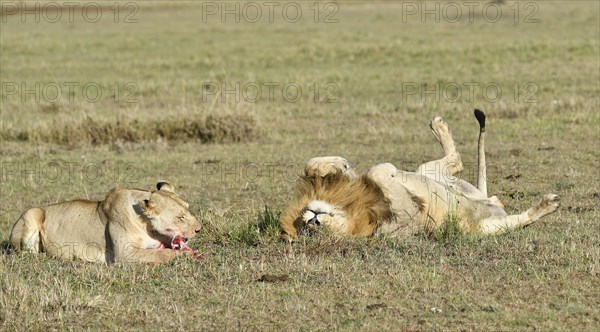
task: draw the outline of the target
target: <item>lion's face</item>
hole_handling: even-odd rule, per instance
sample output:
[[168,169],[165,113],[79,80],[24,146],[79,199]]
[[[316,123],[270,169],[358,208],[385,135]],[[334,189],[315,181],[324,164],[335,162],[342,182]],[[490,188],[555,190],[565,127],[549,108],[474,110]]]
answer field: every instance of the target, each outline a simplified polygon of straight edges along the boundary
[[189,205],[176,194],[174,192],[169,184],[162,185],[164,186],[159,186],[159,190],[152,192],[149,199],[143,201],[140,205],[142,212],[150,224],[152,233],[157,234],[157,239],[167,247],[172,248],[174,243],[179,242],[187,242],[187,239],[192,237],[200,231],[201,225],[193,215],[188,211]]
[[305,228],[309,230],[316,230],[322,227],[327,228],[339,233],[347,233],[347,221],[344,211],[331,204],[321,200],[314,200],[307,205],[301,217]]
[[383,193],[379,187],[365,176],[357,177],[352,177],[340,172],[323,176],[303,177],[299,183],[298,198],[286,211],[281,221],[284,238],[295,239],[306,230],[310,231],[322,228],[327,228],[335,233],[356,236],[368,236],[372,235],[379,221],[385,221],[392,217],[391,211]]

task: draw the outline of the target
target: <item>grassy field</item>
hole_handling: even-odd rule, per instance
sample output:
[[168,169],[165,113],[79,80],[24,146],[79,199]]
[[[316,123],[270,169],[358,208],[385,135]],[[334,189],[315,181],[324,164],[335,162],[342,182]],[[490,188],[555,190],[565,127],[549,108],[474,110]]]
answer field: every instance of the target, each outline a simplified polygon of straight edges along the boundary
[[[236,2],[156,2],[104,3],[97,18],[97,5],[74,8],[72,21],[67,8],[51,8],[39,1],[39,23],[34,14],[22,15],[16,2],[2,2],[0,38],[1,120],[0,238],[5,248],[12,225],[27,208],[78,198],[101,199],[114,186],[151,189],[159,179],[170,179],[205,228],[191,243],[207,257],[202,261],[183,258],[162,266],[89,264],[77,261],[59,261],[43,255],[0,254],[0,330],[140,329],[233,330],[596,330],[600,328],[600,148],[600,62],[599,3],[591,1],[508,2],[475,7],[471,16],[466,2],[427,2],[440,16],[422,15],[423,2],[372,2],[302,3],[302,15],[295,14],[297,3],[276,3],[271,16],[267,4],[258,1],[262,16],[242,1],[238,12],[221,17],[222,9],[236,9]],[[385,161],[407,170],[442,154],[427,126],[431,116],[440,115],[449,123],[467,168],[461,177],[474,181],[478,127],[471,111],[477,107],[487,112],[488,191],[499,196],[510,212],[526,210],[545,193],[554,192],[562,197],[562,208],[532,226],[497,237],[482,237],[334,239],[325,234],[303,239],[287,248],[272,225],[292,198],[296,179],[308,158],[324,155],[343,155],[360,170]],[[456,4],[463,16],[456,21]]]

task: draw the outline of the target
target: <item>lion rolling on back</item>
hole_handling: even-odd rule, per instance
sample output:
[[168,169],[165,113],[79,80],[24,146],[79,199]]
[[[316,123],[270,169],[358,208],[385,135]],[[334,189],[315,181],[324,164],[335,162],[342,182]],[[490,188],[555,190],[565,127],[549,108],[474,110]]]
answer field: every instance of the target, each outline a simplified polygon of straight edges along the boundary
[[284,238],[295,240],[300,234],[324,227],[338,234],[354,236],[367,236],[379,234],[409,235],[419,233],[432,233],[441,227],[451,214],[457,216],[460,229],[464,232],[495,234],[527,225],[556,210],[559,205],[559,197],[554,194],[547,194],[534,206],[521,214],[509,215],[504,211],[504,207],[497,197],[487,195],[484,143],[485,131],[485,114],[477,109],[475,114],[480,126],[478,150],[478,187],[453,176],[464,169],[462,160],[456,149],[448,125],[439,117],[434,117],[430,124],[431,130],[442,146],[444,153],[443,158],[420,165],[415,172],[401,171],[389,163],[373,166],[365,175],[356,175],[344,157],[322,157],[310,159],[305,168],[305,175],[300,181],[298,199],[287,209],[281,220]]
[[155,191],[116,188],[110,191],[103,201],[77,200],[55,204],[40,208],[33,208],[26,211],[14,225],[10,237],[10,242],[15,249],[30,252],[43,252],[62,259],[78,258],[86,261],[111,263],[116,262],[148,262],[159,263],[166,262],[184,252],[200,255],[185,243],[200,230],[201,225],[189,211],[188,206],[175,192],[173,186],[166,182],[159,182]]

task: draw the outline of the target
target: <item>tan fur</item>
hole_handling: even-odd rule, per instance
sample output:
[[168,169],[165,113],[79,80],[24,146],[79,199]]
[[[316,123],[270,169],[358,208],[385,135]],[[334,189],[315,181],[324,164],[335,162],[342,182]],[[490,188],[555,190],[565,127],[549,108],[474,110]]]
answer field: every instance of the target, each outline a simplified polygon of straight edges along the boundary
[[30,252],[45,252],[53,256],[64,259],[78,258],[86,261],[97,262],[153,262],[158,263],[167,262],[182,252],[169,249],[173,237],[191,238],[200,230],[200,224],[188,210],[189,205],[175,193],[172,185],[166,182],[159,182],[155,191],[116,188],[110,191],[103,201],[77,200],[55,204],[40,208],[33,208],[26,211],[14,225],[11,233],[10,242],[15,249]]
[[[311,159],[305,167],[305,177],[300,181],[298,198],[287,210],[281,220],[283,236],[288,239],[295,239],[302,233],[324,225],[332,229],[334,233],[356,236],[368,236],[378,233],[389,233],[397,235],[408,235],[418,233],[431,233],[439,229],[448,219],[450,215],[458,219],[458,225],[465,232],[495,234],[527,225],[556,210],[559,205],[559,196],[548,193],[532,208],[518,215],[507,215],[502,204],[495,196],[490,197],[484,192],[469,183],[453,176],[463,170],[462,160],[456,149],[448,125],[438,116],[431,121],[430,127],[444,150],[444,156],[438,160],[431,161],[419,166],[415,172],[402,171],[388,163],[372,167],[365,175],[357,176],[343,157],[320,157]],[[480,136],[479,161],[485,162],[483,140]],[[486,192],[485,176],[480,176],[478,186]],[[478,120],[486,118],[482,112],[477,111]],[[485,175],[485,163],[477,169]],[[480,122],[482,133],[484,120]]]

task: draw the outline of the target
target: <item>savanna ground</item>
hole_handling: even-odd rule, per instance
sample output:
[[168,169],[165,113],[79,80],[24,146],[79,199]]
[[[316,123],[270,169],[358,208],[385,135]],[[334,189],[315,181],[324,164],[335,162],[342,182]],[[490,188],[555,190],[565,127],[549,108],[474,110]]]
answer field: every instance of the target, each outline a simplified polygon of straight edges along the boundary
[[[482,15],[483,1],[469,20],[468,3],[458,2],[464,16],[456,23],[447,2],[437,2],[447,15],[440,18],[408,14],[413,8],[399,2],[356,2],[320,3],[318,20],[312,3],[304,3],[302,15],[296,24],[280,13],[284,3],[278,3],[271,20],[264,2],[258,23],[249,7],[236,24],[234,16],[206,15],[212,8],[197,2],[133,2],[121,5],[118,18],[112,2],[106,3],[101,18],[95,23],[93,10],[83,19],[81,7],[75,8],[72,23],[66,7],[57,23],[51,9],[37,23],[32,13],[24,19],[3,1],[0,58],[2,86],[0,232],[5,249],[12,224],[26,208],[77,198],[101,199],[114,185],[151,189],[158,179],[169,179],[205,226],[191,244],[207,257],[201,261],[183,258],[162,266],[130,265],[100,265],[6,252],[0,256],[0,326],[6,330],[91,329],[294,330],[597,330],[600,326],[600,309],[599,60],[599,3],[591,1],[508,2],[501,3],[502,15],[495,23],[493,8]],[[488,113],[488,190],[501,198],[509,212],[524,211],[548,191],[560,194],[563,203],[558,212],[527,228],[496,237],[468,236],[447,232],[434,237],[338,239],[323,234],[303,239],[289,247],[278,240],[277,216],[293,198],[295,180],[308,158],[324,155],[343,155],[361,170],[384,161],[409,170],[442,154],[428,128],[428,120],[439,113],[449,122],[467,167],[462,177],[474,181],[478,127],[471,113],[476,106]],[[223,83],[231,90],[236,81],[248,91],[221,95],[214,91]],[[280,88],[291,82],[302,88],[297,101],[291,88],[285,96]],[[251,94],[257,85],[264,89],[260,99]],[[278,83],[270,100],[268,82]],[[82,86],[92,84],[85,96]]]

